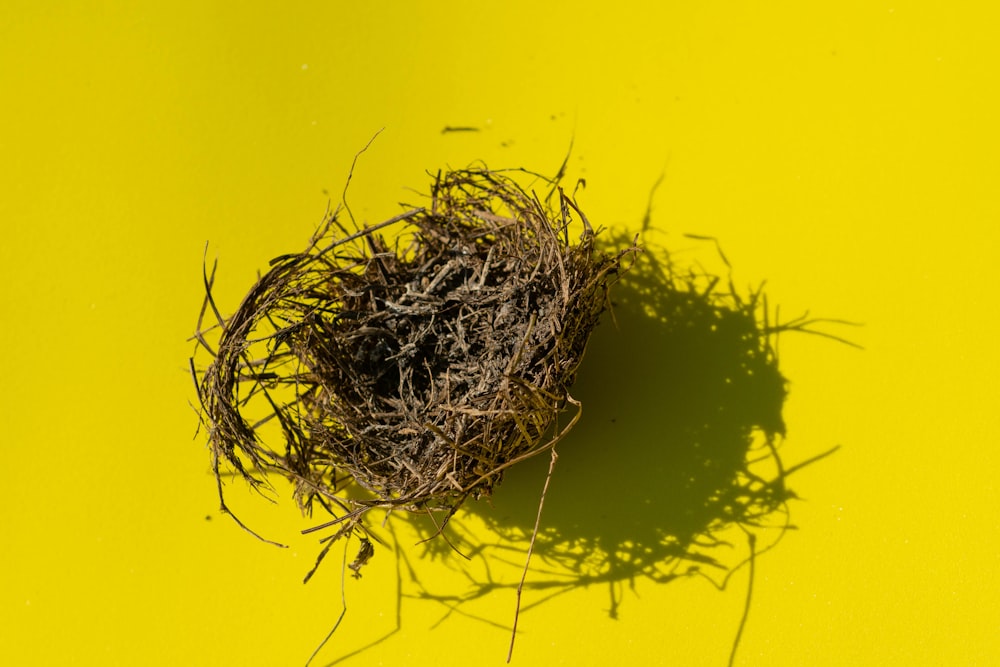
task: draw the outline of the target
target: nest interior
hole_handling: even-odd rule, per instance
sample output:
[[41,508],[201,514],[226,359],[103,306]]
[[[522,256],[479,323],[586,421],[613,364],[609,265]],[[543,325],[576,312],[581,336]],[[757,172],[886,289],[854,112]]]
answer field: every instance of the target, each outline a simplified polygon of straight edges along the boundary
[[590,336],[608,302],[608,289],[637,248],[633,244],[611,255],[595,250],[593,228],[571,198],[554,186],[545,200],[521,187],[510,174],[472,168],[436,175],[427,206],[409,209],[389,221],[363,228],[346,226],[333,212],[303,252],[275,258],[230,317],[222,317],[211,295],[212,277],[206,277],[206,312],[213,312],[218,325],[198,330],[199,347],[212,355],[209,364],[196,375],[203,422],[208,430],[216,478],[230,470],[259,487],[274,473],[294,482],[296,500],[305,511],[317,500],[337,517],[340,536],[359,528],[365,512],[374,507],[453,513],[467,498],[489,495],[509,466],[551,448],[576,420],[579,410],[560,424],[560,414],[574,401],[568,393]]

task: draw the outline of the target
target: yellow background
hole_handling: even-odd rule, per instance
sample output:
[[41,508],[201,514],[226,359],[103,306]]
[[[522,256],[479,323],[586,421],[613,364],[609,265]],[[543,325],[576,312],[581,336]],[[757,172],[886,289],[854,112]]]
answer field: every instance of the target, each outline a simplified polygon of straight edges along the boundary
[[[217,300],[230,310],[270,257],[300,249],[342,187],[353,155],[381,127],[387,128],[361,160],[349,193],[357,217],[379,222],[427,186],[425,171],[484,160],[492,167],[522,166],[552,174],[574,139],[569,176],[588,179],[580,200],[592,222],[638,230],[655,180],[666,175],[651,204],[662,242],[688,261],[713,261],[714,249],[681,236],[690,233],[719,237],[742,285],[768,280],[768,297],[790,315],[806,311],[866,323],[846,332],[864,352],[808,335],[782,337],[782,371],[792,380],[784,453],[792,463],[841,443],[838,454],[795,474],[794,532],[759,560],[752,606],[736,665],[995,664],[999,650],[997,380],[998,129],[996,13],[984,2],[691,3],[402,3],[235,3],[7,2],[0,9],[0,283],[2,369],[0,451],[0,663],[15,665],[301,665],[339,614],[339,552],[309,585],[299,583],[316,555],[316,539],[296,536],[309,523],[285,502],[275,508],[229,484],[240,516],[269,536],[292,544],[287,551],[259,543],[219,514],[203,436],[196,437],[187,359],[200,299],[202,251],[220,259]],[[516,665],[725,665],[745,597],[745,569],[720,593],[703,579],[623,582],[618,619],[610,618],[607,586],[578,587],[525,610],[514,658]],[[397,632],[397,558],[382,548],[361,580],[347,582],[348,616],[317,664],[326,664],[390,634],[340,665],[503,664],[514,599],[508,587],[482,599],[474,614],[448,613],[440,601],[402,598]],[[405,550],[427,585],[462,590],[448,560]],[[445,125],[476,125],[477,133],[441,134]],[[593,494],[612,494],[621,480],[607,479]],[[574,465],[556,471],[551,498]]]

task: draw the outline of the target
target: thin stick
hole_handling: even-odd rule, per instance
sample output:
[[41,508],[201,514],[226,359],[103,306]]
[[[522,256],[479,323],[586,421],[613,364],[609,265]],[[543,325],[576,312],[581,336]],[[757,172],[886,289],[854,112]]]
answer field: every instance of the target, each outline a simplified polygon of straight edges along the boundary
[[227,505],[224,498],[224,494],[220,472],[220,463],[217,448],[213,447],[212,454],[212,464],[217,483],[217,488],[220,504],[220,511],[228,515],[244,530],[261,541],[274,546],[282,548],[288,548],[288,545],[283,544],[266,538],[254,531],[241,521],[230,509]]
[[[211,277],[207,271],[207,259],[208,243],[206,243],[203,259],[203,282],[206,293],[206,300],[216,318],[218,324],[225,332],[227,329],[227,324],[225,318],[223,318],[216,304],[212,295],[212,289],[218,262],[217,260],[213,262]],[[201,323],[204,312],[204,306],[203,304],[202,313],[199,318],[199,331],[201,328]]]
[[542,512],[546,495],[558,456],[554,446],[551,450],[550,463],[540,499],[536,519],[528,549],[526,561],[516,593],[516,605],[510,643],[507,658],[507,663],[511,662],[515,641],[521,604],[522,593],[540,524]]
[[336,247],[345,244],[402,221],[424,212],[424,208],[415,208],[407,211],[382,222],[362,229],[348,236],[337,239],[329,245],[321,250],[319,254],[323,255],[329,252]]
[[342,567],[341,586],[341,592],[342,610],[335,623],[324,639],[314,650],[305,663],[305,667],[308,667],[320,651],[328,642],[335,633],[346,614],[347,609],[345,589],[346,585],[347,555],[347,549],[350,541],[345,541]]
[[352,222],[356,224],[356,222],[347,200],[347,194],[353,175],[357,163],[361,155],[365,153],[379,135],[386,129],[384,127],[376,131],[363,148],[355,154],[349,173],[346,180],[342,194],[342,203]]

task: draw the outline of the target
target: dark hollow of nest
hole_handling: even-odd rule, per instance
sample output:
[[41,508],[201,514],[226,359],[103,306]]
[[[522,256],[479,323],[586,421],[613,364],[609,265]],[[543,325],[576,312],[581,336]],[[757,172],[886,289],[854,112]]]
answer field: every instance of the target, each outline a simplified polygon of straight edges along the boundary
[[293,481],[297,503],[307,512],[317,500],[336,517],[326,525],[340,524],[333,539],[361,530],[364,512],[376,507],[445,514],[445,522],[466,499],[489,496],[509,466],[547,450],[576,422],[580,409],[561,421],[568,404],[579,406],[568,393],[590,336],[608,302],[608,289],[636,248],[633,244],[610,256],[594,248],[595,231],[570,197],[554,186],[544,200],[522,188],[510,175],[473,168],[437,175],[427,205],[368,228],[347,227],[332,213],[304,252],[275,258],[230,317],[222,318],[211,295],[213,277],[206,277],[206,312],[213,312],[218,325],[198,331],[199,346],[211,354],[211,362],[195,377],[221,495],[221,476],[231,471],[260,487],[274,473]]

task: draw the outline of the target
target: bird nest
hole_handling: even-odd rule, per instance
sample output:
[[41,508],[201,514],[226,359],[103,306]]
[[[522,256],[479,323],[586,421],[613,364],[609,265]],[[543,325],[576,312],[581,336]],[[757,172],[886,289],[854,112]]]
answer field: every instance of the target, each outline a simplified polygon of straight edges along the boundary
[[308,512],[317,501],[334,515],[322,528],[337,526],[326,548],[338,538],[357,533],[364,547],[353,565],[356,572],[371,553],[363,518],[373,508],[444,514],[440,527],[467,499],[490,496],[509,467],[550,449],[579,419],[579,405],[568,393],[590,336],[608,302],[608,289],[636,248],[634,244],[612,255],[594,249],[595,232],[572,199],[555,186],[544,200],[523,189],[510,174],[474,169],[437,174],[426,207],[414,208],[370,228],[343,222],[332,212],[303,252],[276,257],[230,317],[222,317],[211,294],[215,270],[205,278],[206,298],[201,320],[211,311],[217,324],[198,328],[198,345],[212,357],[195,375],[223,510],[222,477],[232,473],[261,488],[273,474],[291,480],[299,507]]

